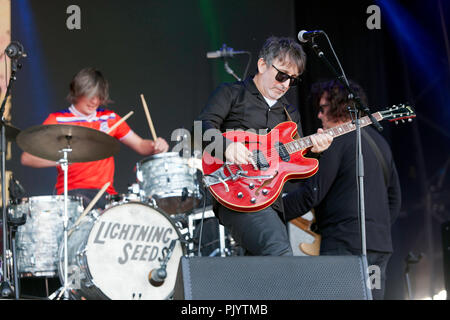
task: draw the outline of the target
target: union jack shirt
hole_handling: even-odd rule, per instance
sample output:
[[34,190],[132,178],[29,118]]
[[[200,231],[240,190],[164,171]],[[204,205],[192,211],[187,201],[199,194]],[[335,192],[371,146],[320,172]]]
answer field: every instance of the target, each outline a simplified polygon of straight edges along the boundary
[[[101,189],[107,181],[111,183],[106,192],[110,194],[118,194],[113,186],[115,165],[113,156],[102,160],[89,162],[69,164],[68,171],[68,190],[79,189]],[[95,113],[88,116],[82,114],[72,105],[67,109],[56,112],[50,114],[43,124],[51,124],[74,125],[87,127],[105,132],[122,118],[118,115],[110,110],[99,107]],[[122,141],[132,131],[126,122],[124,122],[108,134]],[[57,177],[56,188],[58,194],[64,193],[64,173],[59,165],[57,168],[58,173]]]

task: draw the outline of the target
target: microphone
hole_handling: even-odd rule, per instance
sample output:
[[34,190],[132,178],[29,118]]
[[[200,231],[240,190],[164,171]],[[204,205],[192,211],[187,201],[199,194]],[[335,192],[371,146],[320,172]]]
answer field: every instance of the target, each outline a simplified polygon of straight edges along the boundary
[[10,193],[10,195],[12,199],[13,200],[21,198],[25,195],[25,190],[23,186],[21,185],[19,181],[15,179],[14,175],[11,175],[8,189]]
[[166,268],[175,246],[177,239],[173,239],[170,244],[169,248],[165,247],[162,250],[162,258],[159,258],[160,263],[160,267],[152,269],[149,274],[148,277],[150,284],[156,287],[161,286],[164,282],[164,281],[167,276]]
[[10,43],[5,50],[6,55],[10,58],[12,59],[16,59],[24,57],[27,57],[27,55],[24,51],[24,49],[22,45],[18,42],[16,41],[14,41]]
[[313,39],[314,37],[319,36],[319,35],[325,33],[321,30],[317,30],[311,31],[301,30],[298,34],[298,40],[301,42],[305,43]]
[[161,286],[164,282],[166,277],[167,277],[167,273],[165,269],[166,268],[161,267],[161,268],[151,270],[148,276],[148,279],[151,285],[157,287]]
[[212,59],[225,57],[232,57],[235,55],[240,54],[244,54],[248,52],[246,51],[234,51],[234,49],[232,48],[226,47],[225,43],[222,48],[220,50],[209,52],[207,52],[206,56],[208,59]]

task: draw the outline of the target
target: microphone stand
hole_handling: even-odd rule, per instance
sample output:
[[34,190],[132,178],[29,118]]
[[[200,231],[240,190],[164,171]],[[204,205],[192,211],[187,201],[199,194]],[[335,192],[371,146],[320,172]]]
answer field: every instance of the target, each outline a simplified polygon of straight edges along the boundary
[[225,44],[224,43],[220,51],[222,53],[222,57],[224,61],[224,68],[227,73],[233,76],[236,80],[241,81],[241,78],[237,76],[233,70],[230,67],[227,60],[227,57],[232,57],[236,54],[248,54],[249,56],[249,60],[246,67],[244,75],[244,79],[246,77],[250,63],[251,59],[251,52],[247,51],[241,51],[235,52],[234,53],[233,48],[230,48]]
[[374,126],[381,132],[383,128],[377,120],[373,116],[370,111],[368,107],[364,105],[360,99],[354,91],[349,85],[348,81],[344,73],[339,74],[326,57],[313,38],[311,41],[312,48],[316,53],[317,55],[325,64],[334,75],[339,82],[344,85],[350,94],[348,99],[353,99],[356,103],[357,108],[368,116]]
[[229,66],[228,63],[227,59],[224,56],[224,65],[225,71],[231,75],[239,81],[241,81],[241,77],[240,79]]
[[[4,118],[4,114],[6,102],[11,91],[12,84],[16,79],[15,75],[17,70],[23,66],[18,63],[18,58],[11,58],[11,73],[5,96],[0,109],[0,119],[1,133],[0,137],[1,167],[2,193],[2,216],[3,226],[2,224],[3,232],[3,246],[2,259],[3,275],[0,287],[2,298],[8,298],[12,296],[14,291],[16,291],[15,298],[18,299],[18,284],[17,277],[15,274],[15,286],[13,291],[7,269],[7,252],[9,248],[7,235],[8,233],[8,226],[6,195],[6,183],[5,179],[6,175],[6,130]],[[14,266],[15,265],[14,256],[12,256]]]
[[[365,212],[364,191],[364,169],[362,149],[361,140],[360,113],[365,113],[369,118],[374,126],[380,131],[383,129],[377,120],[372,115],[368,107],[364,105],[352,88],[350,88],[348,80],[346,77],[344,72],[341,67],[342,74],[339,74],[326,57],[323,52],[314,40],[312,37],[311,42],[312,48],[320,59],[321,59],[340,83],[343,84],[350,94],[347,98],[355,100],[354,106],[360,111],[355,113],[356,139],[357,156],[356,163],[356,167],[358,179],[357,184],[358,200],[357,200],[360,223],[361,243],[361,251],[364,267],[368,270],[366,239]],[[328,41],[334,54],[334,51],[327,35],[324,33]],[[369,289],[367,294],[372,298],[371,292]],[[334,55],[337,61],[339,61],[335,53]]]

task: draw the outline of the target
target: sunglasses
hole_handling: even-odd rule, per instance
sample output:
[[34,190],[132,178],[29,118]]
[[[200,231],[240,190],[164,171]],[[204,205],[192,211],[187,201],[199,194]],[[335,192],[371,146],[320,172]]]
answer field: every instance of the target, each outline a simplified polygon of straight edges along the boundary
[[321,113],[325,114],[325,108],[326,108],[330,107],[330,103],[325,103],[327,104],[319,105],[318,108],[318,112]]
[[278,72],[275,77],[276,80],[280,82],[284,82],[288,79],[290,80],[289,85],[290,87],[294,87],[302,80],[297,77],[293,77],[283,72],[278,69],[273,65],[272,65]]

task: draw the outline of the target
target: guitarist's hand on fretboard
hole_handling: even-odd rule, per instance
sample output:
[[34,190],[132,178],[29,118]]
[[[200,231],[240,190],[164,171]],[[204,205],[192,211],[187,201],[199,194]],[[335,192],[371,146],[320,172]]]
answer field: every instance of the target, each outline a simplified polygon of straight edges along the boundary
[[325,133],[323,129],[319,128],[317,131],[317,134],[311,135],[311,141],[313,145],[312,149],[311,147],[311,152],[316,153],[320,153],[328,149],[331,144],[334,138],[330,135]]

